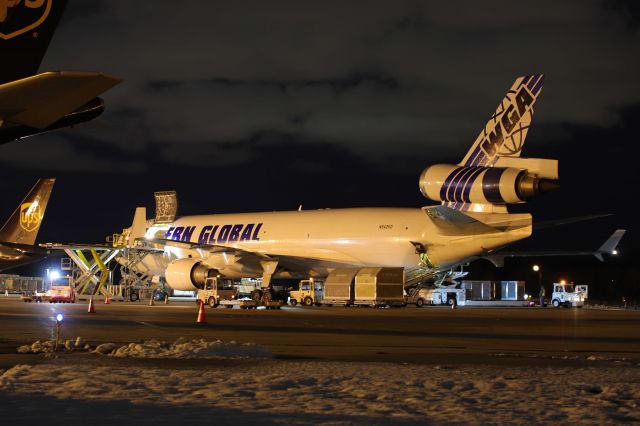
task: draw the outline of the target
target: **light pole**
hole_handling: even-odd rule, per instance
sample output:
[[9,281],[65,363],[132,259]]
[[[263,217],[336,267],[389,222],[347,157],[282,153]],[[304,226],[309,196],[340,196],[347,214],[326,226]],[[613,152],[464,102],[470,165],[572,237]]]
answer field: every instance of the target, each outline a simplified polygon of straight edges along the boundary
[[60,329],[61,323],[63,319],[63,314],[59,313],[55,316],[56,322],[56,337],[55,342],[54,349],[57,353],[59,341]]
[[538,273],[539,287],[539,297],[540,307],[544,306],[544,301],[545,291],[543,286],[542,285],[542,270],[539,265],[535,264],[537,265],[533,265],[533,271]]

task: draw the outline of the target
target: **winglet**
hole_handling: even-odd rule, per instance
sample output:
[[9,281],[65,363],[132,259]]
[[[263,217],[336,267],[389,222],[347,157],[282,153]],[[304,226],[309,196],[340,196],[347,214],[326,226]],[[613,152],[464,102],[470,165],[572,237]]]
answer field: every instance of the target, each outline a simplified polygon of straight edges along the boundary
[[604,261],[603,254],[615,254],[616,248],[626,231],[627,230],[621,229],[617,229],[593,255],[600,261]]

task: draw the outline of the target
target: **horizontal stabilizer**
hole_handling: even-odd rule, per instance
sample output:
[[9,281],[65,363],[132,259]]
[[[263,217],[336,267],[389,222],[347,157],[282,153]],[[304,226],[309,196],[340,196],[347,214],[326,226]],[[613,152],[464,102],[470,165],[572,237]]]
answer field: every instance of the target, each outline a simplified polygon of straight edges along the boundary
[[534,231],[538,231],[543,229],[571,224],[579,222],[592,220],[607,217],[612,216],[612,214],[593,214],[595,215],[590,215],[575,217],[538,222],[533,223],[533,227]]
[[594,255],[601,261],[604,261],[602,254],[615,254],[617,246],[627,230],[619,229],[612,234],[598,250]]
[[592,251],[553,251],[549,250],[543,251],[533,251],[511,252],[499,251],[483,257],[489,260],[497,266],[502,266],[497,263],[501,263],[505,257],[546,257],[569,256],[595,256],[599,261],[604,261],[603,254],[615,254],[615,250],[619,242],[627,230],[618,229],[612,234],[598,250]]
[[44,129],[61,118],[77,109],[120,82],[120,79],[102,73],[88,72],[48,72],[0,85],[0,120],[32,127],[39,129]]
[[454,236],[459,235],[486,234],[498,232],[496,228],[483,223],[476,219],[455,209],[440,205],[441,206],[427,207],[423,208],[426,214],[431,218],[433,223],[438,229],[440,235]]

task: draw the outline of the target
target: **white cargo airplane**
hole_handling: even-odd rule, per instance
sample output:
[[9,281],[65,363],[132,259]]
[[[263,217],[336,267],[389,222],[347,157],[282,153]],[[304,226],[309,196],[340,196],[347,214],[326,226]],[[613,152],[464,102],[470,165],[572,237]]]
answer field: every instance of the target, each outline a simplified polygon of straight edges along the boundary
[[208,276],[247,277],[263,277],[264,298],[269,299],[270,278],[325,277],[335,268],[397,267],[431,276],[445,273],[455,266],[488,254],[532,234],[532,215],[507,213],[506,205],[524,202],[528,198],[555,187],[558,176],[557,160],[524,158],[520,155],[543,83],[543,74],[518,77],[460,164],[439,164],[424,169],[418,185],[425,196],[442,204],[420,208],[363,208],[186,216],[175,219],[177,204],[174,196],[156,196],[156,220],[147,221],[145,208],[137,208],[132,227],[125,229],[124,234],[132,246],[149,251],[135,267],[137,272],[162,277],[174,290],[193,290],[201,288]]

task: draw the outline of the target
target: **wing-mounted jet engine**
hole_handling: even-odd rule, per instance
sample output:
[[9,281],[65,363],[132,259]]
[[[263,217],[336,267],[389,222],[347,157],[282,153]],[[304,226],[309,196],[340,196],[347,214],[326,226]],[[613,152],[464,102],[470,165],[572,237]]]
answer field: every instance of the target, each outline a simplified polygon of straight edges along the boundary
[[184,258],[171,261],[167,267],[165,273],[165,278],[169,286],[177,290],[191,291],[195,289],[203,289],[207,278],[213,276],[220,275],[219,271],[206,265],[200,260],[189,258]]

